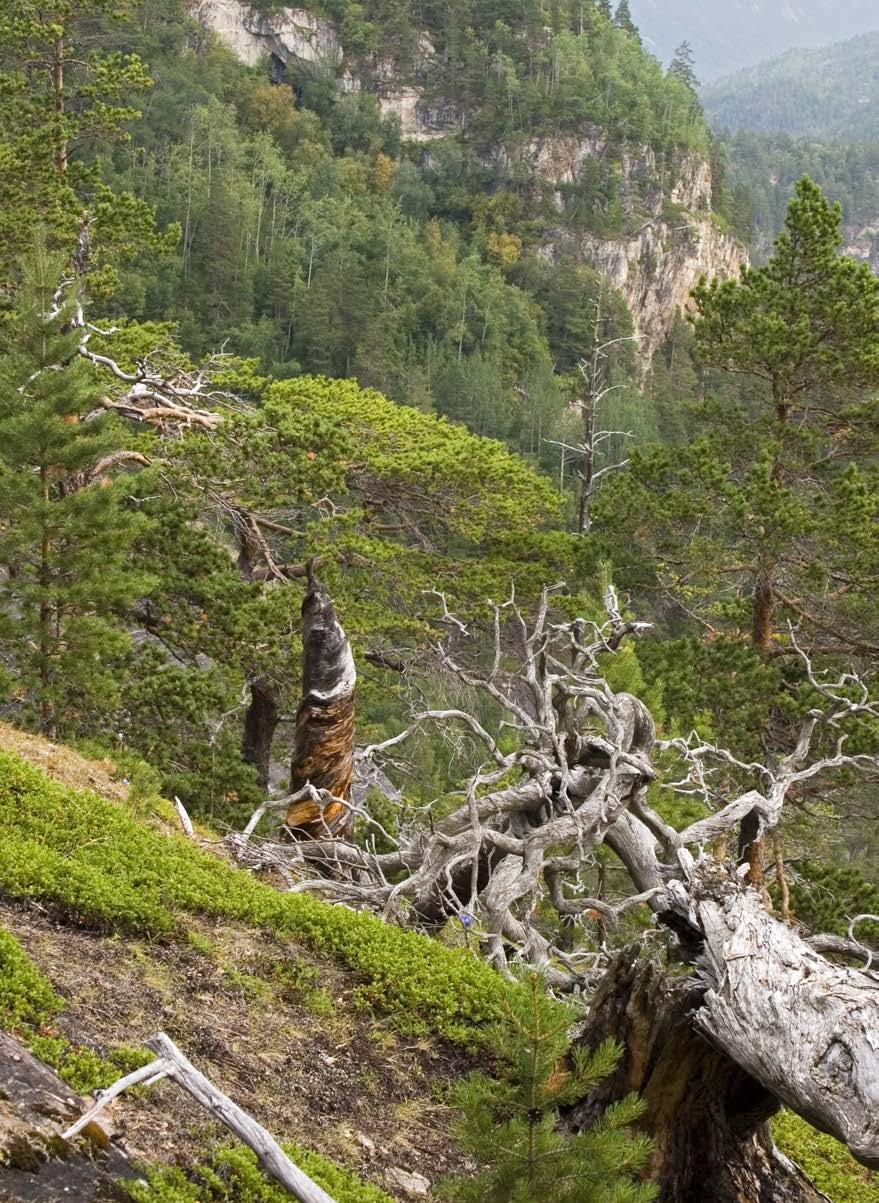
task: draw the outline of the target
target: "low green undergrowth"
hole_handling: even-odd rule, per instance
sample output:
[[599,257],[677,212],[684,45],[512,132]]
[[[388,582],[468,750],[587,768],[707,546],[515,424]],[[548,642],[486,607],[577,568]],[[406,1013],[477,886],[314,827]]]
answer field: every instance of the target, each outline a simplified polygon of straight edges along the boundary
[[121,1046],[103,1057],[88,1048],[75,1046],[63,1037],[53,1033],[48,1025],[63,1005],[63,1001],[53,990],[50,984],[28,957],[17,940],[6,929],[0,928],[0,1030],[11,1031],[42,1061],[53,1068],[72,1089],[83,1094],[108,1087],[120,1076],[148,1062],[152,1056],[145,1051]]
[[[128,1186],[129,1197],[135,1203],[228,1203],[231,1199],[238,1203],[289,1203],[290,1193],[266,1180],[254,1157],[248,1150],[223,1145],[213,1153],[208,1163],[197,1167],[187,1176],[175,1168],[156,1168],[145,1171],[146,1183]],[[393,1203],[388,1195],[375,1186],[365,1183],[354,1174],[316,1154],[288,1144],[284,1147],[290,1159],[339,1203]]]
[[55,1013],[61,1009],[63,1002],[37,968],[30,960],[15,937],[0,927],[0,1029],[13,1030],[28,1026],[43,1024]]
[[15,755],[0,751],[0,891],[14,898],[33,898],[56,905],[70,921],[110,931],[173,939],[187,939],[187,915],[196,913],[239,921],[283,939],[294,939],[335,956],[357,975],[356,1001],[389,1014],[407,1032],[437,1032],[457,1043],[471,1043],[480,1024],[495,1017],[505,987],[500,977],[465,950],[446,948],[426,938],[388,925],[370,915],[330,906],[306,895],[283,894],[178,836],[168,837],[103,798],[61,786]]
[[879,1203],[879,1174],[872,1173],[855,1162],[844,1145],[833,1138],[818,1131],[794,1113],[784,1110],[772,1120],[773,1135],[780,1149],[795,1161],[822,1192],[834,1203]]

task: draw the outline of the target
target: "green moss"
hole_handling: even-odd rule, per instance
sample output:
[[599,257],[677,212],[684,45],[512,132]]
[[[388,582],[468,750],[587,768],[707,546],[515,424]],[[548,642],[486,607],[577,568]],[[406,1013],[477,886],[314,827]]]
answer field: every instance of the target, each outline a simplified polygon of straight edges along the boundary
[[822,1192],[834,1203],[879,1203],[879,1174],[872,1173],[858,1164],[850,1155],[844,1145],[827,1135],[819,1132],[794,1113],[782,1110],[772,1123],[773,1135],[781,1150],[794,1160]]
[[[136,1203],[226,1203],[229,1199],[239,1203],[288,1203],[289,1195],[284,1189],[270,1183],[259,1169],[254,1156],[246,1150],[224,1146],[216,1151],[207,1165],[196,1167],[190,1179],[177,1169],[159,1168],[146,1171],[147,1185],[128,1186],[129,1197]],[[360,1180],[356,1175],[318,1155],[288,1144],[284,1147],[291,1160],[334,1198],[337,1203],[393,1203],[383,1191]]]
[[474,1040],[474,1027],[495,1016],[505,987],[501,979],[466,950],[445,948],[424,937],[386,924],[373,916],[331,906],[307,896],[283,894],[177,836],[166,836],[95,794],[67,789],[10,753],[0,752],[0,888],[6,895],[54,904],[73,920],[106,930],[187,940],[186,915],[197,913],[239,921],[283,939],[294,939],[335,956],[358,976],[357,1001],[392,1015],[396,1023],[410,1032],[431,1029],[460,1044]]

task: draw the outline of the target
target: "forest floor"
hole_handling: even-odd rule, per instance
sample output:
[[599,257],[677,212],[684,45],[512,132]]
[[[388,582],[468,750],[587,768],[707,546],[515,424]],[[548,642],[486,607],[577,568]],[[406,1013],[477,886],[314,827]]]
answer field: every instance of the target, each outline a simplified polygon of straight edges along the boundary
[[[335,959],[296,942],[228,920],[188,915],[188,941],[160,941],[103,933],[40,901],[0,899],[0,926],[12,934],[65,1003],[51,1029],[74,1046],[106,1056],[121,1047],[138,1048],[154,1033],[164,1030],[205,1074],[281,1141],[293,1141],[351,1169],[401,1201],[413,1197],[400,1184],[399,1169],[434,1183],[444,1174],[461,1171],[462,1159],[449,1135],[450,1112],[442,1101],[449,1084],[474,1066],[473,1058],[437,1036],[408,1036],[358,1002],[356,978]],[[174,1085],[164,1083],[116,1100],[109,1118],[130,1153],[145,1162],[188,1166],[225,1135]],[[0,724],[0,747],[16,754],[66,786],[90,790],[117,804],[124,802],[127,791],[110,761],[92,761],[73,750]]]

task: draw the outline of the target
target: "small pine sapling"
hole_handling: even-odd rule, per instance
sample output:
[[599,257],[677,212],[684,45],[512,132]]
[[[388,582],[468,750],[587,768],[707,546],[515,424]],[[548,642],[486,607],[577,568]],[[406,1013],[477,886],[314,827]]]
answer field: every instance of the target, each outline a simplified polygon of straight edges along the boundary
[[475,1178],[446,1180],[441,1189],[444,1198],[454,1203],[646,1203],[655,1198],[655,1188],[635,1179],[650,1151],[650,1139],[630,1130],[645,1108],[634,1094],[610,1106],[596,1124],[583,1133],[566,1133],[559,1125],[559,1109],[579,1100],[614,1070],[622,1050],[610,1039],[594,1051],[571,1048],[569,1032],[577,1011],[548,997],[541,976],[534,974],[502,1000],[502,1019],[490,1029],[489,1044],[499,1061],[497,1078],[474,1072],[454,1089],[453,1100],[461,1115],[453,1129],[462,1149],[482,1165]]

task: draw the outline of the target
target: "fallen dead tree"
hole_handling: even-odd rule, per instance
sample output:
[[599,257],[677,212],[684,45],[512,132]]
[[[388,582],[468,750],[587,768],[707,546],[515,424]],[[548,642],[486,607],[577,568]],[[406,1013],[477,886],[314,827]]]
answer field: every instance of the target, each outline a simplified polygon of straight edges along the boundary
[[[845,1143],[865,1166],[879,1166],[879,974],[835,964],[773,915],[736,866],[705,851],[723,846],[747,818],[759,838],[776,828],[792,791],[822,773],[877,768],[875,757],[846,753],[847,732],[879,715],[865,685],[852,675],[831,682],[818,678],[804,655],[804,674],[823,704],[807,713],[788,753],[769,763],[746,763],[695,736],[657,743],[652,717],[640,700],[608,687],[600,663],[644,628],[623,618],[612,589],[606,597],[607,623],[552,621],[550,590],[545,590],[534,621],[528,624],[514,599],[493,608],[494,651],[466,661],[467,628],[443,609],[454,640],[435,649],[446,674],[490,697],[499,717],[497,728],[516,737],[502,742],[466,709],[424,710],[401,735],[357,753],[361,763],[378,763],[428,723],[461,727],[484,755],[450,814],[407,822],[388,853],[335,835],[328,818],[342,807],[368,825],[375,822],[349,800],[305,782],[293,796],[267,805],[285,812],[307,795],[310,805],[329,817],[292,845],[253,839],[254,822],[231,842],[244,863],[284,865],[290,888],[377,911],[393,922],[423,927],[433,917],[459,916],[501,973],[518,963],[539,968],[557,990],[603,987],[612,962],[594,940],[563,946],[559,934],[575,922],[615,926],[626,911],[647,905],[653,912],[656,933],[672,932],[676,956],[691,965],[687,1008],[677,1013],[696,1051],[686,1062],[695,1068],[713,1045],[719,1061],[762,1102],[748,1111],[748,1123],[731,1124],[722,1165],[753,1158],[757,1131],[766,1153],[761,1181],[752,1176],[749,1199],[815,1200],[793,1172],[780,1194],[780,1165],[763,1124],[781,1101]],[[681,1162],[672,1158],[657,1167],[665,1201],[734,1197],[735,1182],[705,1179],[693,1161],[690,1175],[705,1193],[688,1195],[672,1183],[688,1179]],[[651,807],[647,794],[660,775],[666,788],[704,802],[706,816],[677,832]],[[583,886],[600,845],[611,848],[632,884],[623,897],[592,896]]]
[[265,1174],[285,1188],[300,1203],[335,1203],[329,1195],[293,1163],[267,1131],[197,1070],[167,1035],[160,1033],[145,1043],[157,1055],[155,1060],[123,1077],[99,1095],[93,1105],[63,1133],[63,1139],[69,1141],[89,1126],[112,1101],[126,1090],[135,1086],[147,1087],[165,1079],[173,1081],[189,1094],[197,1103],[228,1128],[254,1152]]

